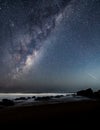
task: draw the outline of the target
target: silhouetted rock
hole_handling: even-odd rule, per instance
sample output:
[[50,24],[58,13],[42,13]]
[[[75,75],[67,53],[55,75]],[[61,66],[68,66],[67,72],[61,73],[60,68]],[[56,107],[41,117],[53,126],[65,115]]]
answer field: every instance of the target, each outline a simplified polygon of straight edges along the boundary
[[7,106],[13,106],[15,103],[11,100],[7,99],[3,99],[2,101],[2,105]]
[[35,100],[38,101],[47,101],[51,99],[51,97],[49,96],[44,97],[46,96],[42,97],[36,97]]
[[0,101],[0,105],[2,105],[2,101]]
[[96,91],[98,92],[94,92],[94,98],[99,99],[100,99],[100,90]]
[[34,96],[32,96],[32,98],[37,98]]
[[64,96],[62,95],[59,95],[55,96],[55,98],[60,98]]
[[31,97],[27,97],[27,99],[31,99]]
[[91,88],[88,89],[79,91],[77,93],[78,96],[82,96],[91,98],[94,97],[94,94]]
[[14,99],[16,100],[27,100],[27,98],[23,97],[19,97],[19,98]]

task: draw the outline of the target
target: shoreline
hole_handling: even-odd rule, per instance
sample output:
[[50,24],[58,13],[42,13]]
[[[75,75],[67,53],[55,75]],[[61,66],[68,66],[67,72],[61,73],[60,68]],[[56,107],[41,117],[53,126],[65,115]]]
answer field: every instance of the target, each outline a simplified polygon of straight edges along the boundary
[[93,92],[92,89],[88,88],[90,89],[78,91],[77,94],[64,95],[60,94],[54,95],[47,95],[28,97],[24,95],[24,97],[20,97],[20,96],[13,100],[5,99],[3,99],[0,105],[4,105],[4,107],[0,109],[0,125],[7,126],[21,126],[25,127],[27,126],[31,128],[32,127],[37,127],[44,126],[42,127],[48,126],[48,128],[53,126],[54,128],[55,126],[58,128],[60,127],[69,128],[71,127],[75,129],[75,125],[77,129],[79,126],[81,130],[84,126],[85,130],[89,125],[89,128],[96,127],[94,128],[98,128],[99,121],[100,115],[100,90],[96,91],[98,92]]
[[[73,124],[79,125],[82,123],[84,123],[84,125],[89,124],[89,120],[91,122],[97,122],[99,121],[98,117],[100,117],[100,101],[86,100],[88,101],[81,101],[71,102],[52,104],[33,105],[27,106],[7,107],[9,108],[0,109],[0,125],[4,124],[11,125],[17,124],[20,125],[26,125],[31,124],[29,125],[43,124],[46,122],[48,125],[51,121],[51,124],[57,125],[58,123],[58,126],[65,122],[68,122],[69,126],[71,122]],[[59,123],[60,121],[60,124]]]

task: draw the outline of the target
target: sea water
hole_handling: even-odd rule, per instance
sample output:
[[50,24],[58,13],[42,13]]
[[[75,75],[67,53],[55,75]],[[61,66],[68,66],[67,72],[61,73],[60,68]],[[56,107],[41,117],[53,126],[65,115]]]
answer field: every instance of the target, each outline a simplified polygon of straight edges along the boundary
[[48,96],[52,96],[63,95],[64,96],[71,95],[74,93],[0,93],[0,101],[3,99],[8,99],[13,100],[17,98],[23,97],[27,98],[28,97],[34,97],[32,96],[38,97],[42,97],[46,96],[44,97]]

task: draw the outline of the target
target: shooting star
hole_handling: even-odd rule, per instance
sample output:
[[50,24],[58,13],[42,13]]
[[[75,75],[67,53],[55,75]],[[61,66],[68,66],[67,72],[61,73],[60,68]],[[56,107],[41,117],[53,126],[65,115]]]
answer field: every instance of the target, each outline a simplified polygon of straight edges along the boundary
[[98,80],[96,76],[95,76],[90,73],[87,74],[93,79],[96,80]]

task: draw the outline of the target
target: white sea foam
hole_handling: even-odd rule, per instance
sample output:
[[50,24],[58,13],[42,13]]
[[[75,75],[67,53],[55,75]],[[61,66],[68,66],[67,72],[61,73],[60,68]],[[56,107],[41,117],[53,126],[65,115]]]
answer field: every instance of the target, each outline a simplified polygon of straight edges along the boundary
[[32,96],[38,97],[51,96],[63,95],[64,96],[68,95],[72,95],[72,93],[0,93],[0,100],[1,100],[5,98],[14,100],[12,99],[14,99],[22,97],[27,97],[25,98],[30,97],[34,97]]

